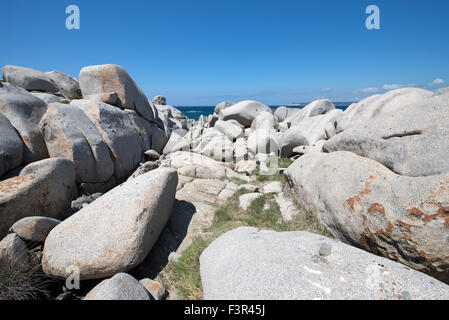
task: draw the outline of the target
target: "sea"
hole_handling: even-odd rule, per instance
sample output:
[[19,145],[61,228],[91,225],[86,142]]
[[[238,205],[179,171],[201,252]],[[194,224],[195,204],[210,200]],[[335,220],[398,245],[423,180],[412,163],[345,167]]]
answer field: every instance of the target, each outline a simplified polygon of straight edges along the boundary
[[[202,114],[205,118],[209,115],[214,113],[215,106],[175,106],[175,108],[176,108],[182,112],[189,118],[197,120],[199,119]],[[343,102],[345,103],[340,103],[336,104],[336,108],[344,110],[353,102]],[[302,108],[306,105],[307,105],[305,102],[304,104],[292,105],[283,105],[289,108]],[[269,107],[275,110],[280,106],[271,106]]]

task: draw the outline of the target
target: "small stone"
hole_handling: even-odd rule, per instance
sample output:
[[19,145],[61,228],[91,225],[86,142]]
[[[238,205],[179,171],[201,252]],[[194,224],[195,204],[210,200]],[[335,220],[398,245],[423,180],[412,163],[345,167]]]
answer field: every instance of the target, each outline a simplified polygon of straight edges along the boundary
[[155,300],[159,300],[163,299],[164,296],[166,291],[164,286],[160,283],[157,281],[146,278],[139,281],[145,288]]
[[332,251],[332,246],[326,243],[325,243],[321,245],[319,252],[320,256],[325,257],[330,255]]
[[168,257],[168,261],[174,263],[178,262],[178,261],[181,256],[181,254],[176,252],[171,252],[169,256]]

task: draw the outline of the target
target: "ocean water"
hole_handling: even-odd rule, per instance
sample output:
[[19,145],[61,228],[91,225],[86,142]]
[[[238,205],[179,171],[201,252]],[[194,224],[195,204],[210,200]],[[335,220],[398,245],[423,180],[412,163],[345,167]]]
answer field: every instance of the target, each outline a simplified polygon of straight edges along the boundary
[[[182,112],[189,118],[197,120],[199,119],[202,114],[205,118],[209,115],[214,113],[215,106],[175,106],[175,108],[176,108]],[[347,108],[349,104],[341,105],[343,104],[339,105],[336,105],[336,108],[344,110]],[[286,106],[289,108],[301,108],[304,106]],[[280,106],[269,106],[274,110],[278,108]]]

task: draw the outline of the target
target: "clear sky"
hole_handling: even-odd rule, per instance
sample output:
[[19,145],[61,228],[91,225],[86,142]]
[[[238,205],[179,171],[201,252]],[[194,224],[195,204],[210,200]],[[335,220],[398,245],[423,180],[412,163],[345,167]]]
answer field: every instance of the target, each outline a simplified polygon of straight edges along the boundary
[[[157,0],[129,0],[125,1],[83,0],[17,0],[11,1],[1,0],[2,29],[0,59],[1,66],[9,64],[31,67],[42,71],[59,70],[77,78],[82,66],[111,63],[119,64],[127,70],[150,99],[157,94],[165,95],[171,105],[213,105],[224,100],[255,99],[267,104],[283,104],[308,101],[323,97],[335,100],[356,100],[387,89],[410,85],[432,89],[449,86],[449,0],[311,0],[307,1],[263,0]],[[66,30],[66,6],[73,4],[80,8],[81,30]],[[373,4],[380,8],[380,30],[369,30],[365,27],[366,7]]]

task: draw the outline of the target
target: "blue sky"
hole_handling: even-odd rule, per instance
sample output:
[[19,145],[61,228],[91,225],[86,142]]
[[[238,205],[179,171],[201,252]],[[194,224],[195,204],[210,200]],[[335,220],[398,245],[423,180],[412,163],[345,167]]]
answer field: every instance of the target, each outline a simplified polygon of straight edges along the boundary
[[[269,105],[308,101],[323,97],[335,100],[355,100],[396,87],[411,85],[435,90],[449,85],[449,0],[371,0],[311,0],[307,1],[261,0],[244,0],[124,1],[44,0],[38,1],[17,0],[0,2],[3,28],[0,53],[0,64],[22,65],[43,71],[58,70],[77,77],[82,66],[110,63],[119,64],[125,68],[149,97],[159,94],[166,96],[171,105],[213,105],[224,100],[256,99]],[[71,4],[78,5],[81,12],[81,30],[66,30],[66,7]],[[365,9],[372,3],[380,8],[381,30],[367,30]]]

